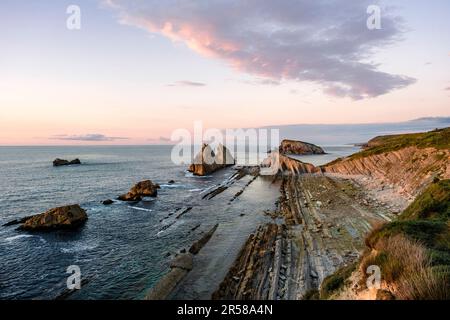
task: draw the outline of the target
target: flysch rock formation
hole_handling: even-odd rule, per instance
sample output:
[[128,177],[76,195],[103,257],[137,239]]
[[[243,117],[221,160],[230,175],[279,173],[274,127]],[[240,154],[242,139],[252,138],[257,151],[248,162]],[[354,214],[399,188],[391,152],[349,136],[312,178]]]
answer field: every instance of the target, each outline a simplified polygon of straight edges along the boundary
[[193,268],[193,263],[194,255],[198,254],[202,248],[206,245],[218,227],[217,223],[212,229],[205,234],[191,246],[188,253],[179,253],[170,263],[170,270],[149,292],[146,296],[145,300],[162,300],[167,299],[177,286]]
[[[448,140],[433,136],[440,135],[440,131],[425,136],[425,140],[418,136],[412,139],[421,139],[419,147],[414,140],[399,144],[395,141],[387,146],[369,143],[364,152],[318,167],[291,158],[278,152],[272,152],[257,171],[259,183],[265,181],[272,185],[280,185],[280,195],[276,203],[278,209],[262,211],[268,219],[255,224],[253,229],[247,229],[240,245],[233,248],[222,243],[230,238],[229,233],[217,243],[218,239],[212,240],[194,260],[194,267],[176,285],[173,292],[165,297],[177,299],[193,298],[236,299],[302,299],[317,293],[326,277],[343,267],[353,265],[360,257],[364,249],[364,238],[375,226],[395,220],[400,211],[390,202],[385,202],[359,182],[363,180],[388,181],[394,185],[402,185],[401,174],[409,181],[414,181],[414,175],[419,175],[417,185],[410,184],[413,193],[430,179],[445,178],[448,174]],[[245,185],[231,193],[230,187],[219,186],[202,200],[214,201],[218,198],[232,206],[247,198]],[[253,177],[247,177],[248,172],[241,170],[236,181],[255,181]],[[229,259],[225,269],[218,269],[220,257],[234,256],[233,260]],[[438,147],[427,150],[429,142],[439,141]],[[392,195],[394,188],[385,184],[382,189]],[[404,169],[395,166],[401,161],[406,166],[409,160],[412,164]],[[384,180],[394,176],[398,170],[399,180]],[[408,154],[410,148],[416,148],[414,152]],[[243,226],[238,224],[241,235]],[[247,215],[238,215],[243,219]]]
[[320,147],[316,145],[309,143],[306,142],[286,139],[281,142],[281,143],[279,147],[279,152],[283,154],[305,155],[318,154],[325,154],[324,150]]
[[70,205],[51,209],[43,213],[24,218],[20,220],[12,222],[6,225],[9,225],[21,223],[23,224],[17,229],[27,231],[50,231],[62,229],[76,229],[85,223],[88,217],[84,209],[83,209],[78,205]]
[[151,180],[146,180],[138,183],[130,189],[131,190],[127,193],[118,197],[118,200],[125,201],[141,201],[143,196],[144,197],[156,197],[157,195],[157,190],[160,186],[158,184],[154,184]]
[[365,157],[358,157],[343,159],[321,167],[321,171],[325,173],[352,175],[360,175],[369,177],[376,181],[381,185],[392,185],[396,187],[399,193],[411,197],[415,196],[436,178],[446,179],[450,178],[450,151],[445,149],[425,148],[420,148],[413,146],[402,148],[402,149],[379,154],[376,154]]
[[218,170],[235,164],[235,160],[227,148],[221,144],[218,145],[215,152],[211,148],[208,144],[203,144],[201,151],[195,156],[193,163],[189,166],[188,171],[192,172],[195,175],[200,176],[204,176],[212,173]]
[[349,181],[317,175],[304,175],[283,177],[279,209],[273,216],[284,219],[279,223],[270,223],[259,227],[256,232],[249,237],[227,275],[212,296],[213,299],[254,299],[258,300],[301,299],[311,290],[317,290],[325,277],[331,274],[337,269],[357,259],[363,247],[365,235],[375,224],[390,220],[394,216],[384,209],[364,205],[359,197],[362,197]]
[[311,164],[302,162],[302,161],[283,155],[276,151],[272,151],[268,156],[261,164],[262,175],[297,175],[307,173],[315,173],[320,172],[320,169]]

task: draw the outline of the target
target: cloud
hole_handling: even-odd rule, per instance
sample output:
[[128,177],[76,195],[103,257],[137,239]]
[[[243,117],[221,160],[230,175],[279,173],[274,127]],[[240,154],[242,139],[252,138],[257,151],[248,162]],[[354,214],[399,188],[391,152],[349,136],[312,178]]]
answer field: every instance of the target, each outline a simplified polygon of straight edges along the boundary
[[147,139],[147,141],[155,144],[161,143],[162,144],[173,144],[173,142],[169,137],[161,136],[158,138],[151,138]]
[[183,80],[185,81],[178,81],[174,83],[167,85],[170,86],[179,86],[196,87],[202,87],[207,85],[205,83],[190,81]]
[[450,85],[449,87],[447,87],[443,90],[450,91]]
[[108,0],[109,6],[119,12],[121,23],[140,27],[150,32],[163,35],[176,42],[183,42],[191,49],[204,56],[220,59],[239,71],[278,82],[283,80],[312,82],[320,84],[326,93],[336,96],[360,99],[382,95],[414,83],[415,79],[405,76],[386,73],[378,69],[378,65],[367,61],[378,50],[398,42],[403,34],[401,18],[393,15],[386,8],[382,12],[382,30],[369,30],[366,25],[367,17],[367,6],[378,3],[378,0],[360,0],[356,1],[338,0],[284,0],[276,1],[254,0],[210,0],[206,1],[190,0],[150,0],[146,1],[130,0]]
[[59,135],[55,135],[49,138],[52,139],[56,140],[77,141],[111,141],[122,140],[126,140],[129,138],[123,137],[112,137],[106,136],[102,134],[96,134],[74,135],[68,135],[63,134]]

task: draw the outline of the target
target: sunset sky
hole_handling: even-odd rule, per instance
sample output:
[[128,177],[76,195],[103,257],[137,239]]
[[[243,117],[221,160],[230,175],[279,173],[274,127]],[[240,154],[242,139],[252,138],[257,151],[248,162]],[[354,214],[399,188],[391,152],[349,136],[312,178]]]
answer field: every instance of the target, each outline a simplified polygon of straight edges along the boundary
[[[232,128],[303,123],[357,123],[402,121],[427,116],[450,116],[450,0],[398,0],[381,2],[373,0],[338,1],[322,0],[248,1],[218,0],[152,0],[144,1],[108,0],[37,1],[1,0],[0,5],[0,145],[107,144],[143,144],[164,142],[175,128],[191,129],[195,120],[202,120],[205,127]],[[370,3],[382,6],[380,31],[366,28],[367,7]],[[66,28],[67,7],[73,4],[81,8],[81,30],[70,30]]]

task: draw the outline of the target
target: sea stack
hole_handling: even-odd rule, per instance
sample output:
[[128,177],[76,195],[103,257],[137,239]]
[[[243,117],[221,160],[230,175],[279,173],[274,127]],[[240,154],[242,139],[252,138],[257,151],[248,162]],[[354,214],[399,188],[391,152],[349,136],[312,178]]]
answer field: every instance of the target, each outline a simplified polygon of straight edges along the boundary
[[58,166],[78,165],[81,164],[81,162],[78,158],[71,161],[66,160],[64,159],[60,159],[58,158],[53,161],[53,166],[57,167]]
[[279,152],[282,154],[305,155],[318,154],[325,154],[324,150],[320,147],[316,145],[307,142],[291,140],[286,139],[281,142],[279,149]]
[[235,164],[235,160],[228,149],[224,145],[220,144],[217,147],[215,153],[208,144],[203,144],[202,149],[196,156],[193,163],[190,166],[188,170],[189,171],[198,176],[202,176],[210,174],[218,170]]
[[138,183],[130,189],[130,191],[126,194],[122,195],[118,197],[118,200],[125,201],[141,201],[143,196],[144,197],[156,197],[157,195],[157,190],[161,187],[157,184],[155,184],[150,180],[146,180]]
[[43,213],[26,218],[23,223],[18,229],[28,231],[51,231],[61,229],[75,229],[85,223],[88,218],[86,212],[79,205],[75,204],[51,209]]

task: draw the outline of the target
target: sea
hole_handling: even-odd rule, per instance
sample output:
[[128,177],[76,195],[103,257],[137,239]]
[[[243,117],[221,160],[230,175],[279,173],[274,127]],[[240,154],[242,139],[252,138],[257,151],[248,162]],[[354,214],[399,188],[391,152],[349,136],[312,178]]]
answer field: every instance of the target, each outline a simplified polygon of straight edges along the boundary
[[[187,171],[187,166],[175,164],[171,161],[172,145],[153,145],[149,146],[40,146],[0,147],[0,299],[54,299],[62,297],[69,299],[142,299],[148,291],[169,269],[169,262],[174,253],[190,245],[199,236],[190,231],[199,221],[190,221],[189,215],[164,229],[164,217],[190,204],[202,194],[229,179],[234,173],[233,167],[205,177],[196,177]],[[12,220],[46,211],[51,208],[76,203],[86,210],[89,218],[85,225],[76,231],[61,231],[49,233],[29,233],[16,230],[16,226],[1,226]],[[118,195],[125,193],[136,183],[147,178],[161,185],[157,198],[147,198],[136,204],[115,201],[110,207],[102,204],[105,199],[116,199]],[[351,154],[360,150],[351,142],[360,142],[363,137],[353,136],[336,144],[322,144],[327,154],[299,157],[302,161],[320,164]],[[68,270],[69,266],[77,266],[81,270],[83,281],[83,290],[76,290],[67,295]],[[82,165],[53,167],[52,162],[54,158],[81,159]],[[214,225],[221,210],[220,206],[214,214],[205,214],[201,222],[207,225]]]

